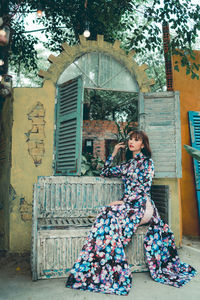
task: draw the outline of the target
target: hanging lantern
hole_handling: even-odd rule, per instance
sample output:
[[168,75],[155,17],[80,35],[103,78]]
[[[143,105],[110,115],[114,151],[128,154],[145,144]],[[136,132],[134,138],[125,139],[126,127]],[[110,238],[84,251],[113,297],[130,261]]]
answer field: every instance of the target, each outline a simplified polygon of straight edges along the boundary
[[37,16],[38,18],[42,18],[43,14],[42,10],[40,9],[38,9],[37,12]]
[[83,34],[85,38],[91,37],[90,36],[90,31],[87,29],[86,29]]
[[87,20],[86,23],[85,29],[83,33],[83,34],[85,38],[89,38],[90,36],[89,24]]
[[37,11],[37,16],[38,18],[42,18],[43,16],[43,9],[41,4],[39,0],[38,2]]

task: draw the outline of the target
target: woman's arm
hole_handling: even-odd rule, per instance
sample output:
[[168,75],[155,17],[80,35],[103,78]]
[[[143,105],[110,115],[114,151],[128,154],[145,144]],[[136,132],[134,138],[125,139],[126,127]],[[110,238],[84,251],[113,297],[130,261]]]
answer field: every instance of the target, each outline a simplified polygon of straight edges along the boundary
[[122,168],[123,164],[112,167],[111,168],[112,161],[113,163],[113,158],[115,157],[119,150],[120,149],[125,147],[124,143],[118,143],[115,147],[113,152],[112,155],[109,156],[105,163],[101,173],[100,176],[107,177],[112,177],[110,176],[119,177],[122,175]]
[[138,180],[144,187],[145,188],[150,189],[152,182],[152,181],[154,174],[154,164],[152,159],[149,159],[145,160],[143,164],[142,164],[138,170]]

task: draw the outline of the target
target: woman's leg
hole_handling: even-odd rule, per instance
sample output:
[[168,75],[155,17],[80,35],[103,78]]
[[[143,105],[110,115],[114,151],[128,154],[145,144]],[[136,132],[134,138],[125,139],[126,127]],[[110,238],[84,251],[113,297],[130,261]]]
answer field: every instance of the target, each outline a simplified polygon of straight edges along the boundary
[[151,219],[153,215],[154,209],[152,203],[151,205],[151,201],[149,197],[148,196],[146,203],[146,207],[143,218],[142,217],[140,224],[138,225],[142,225],[148,223]]

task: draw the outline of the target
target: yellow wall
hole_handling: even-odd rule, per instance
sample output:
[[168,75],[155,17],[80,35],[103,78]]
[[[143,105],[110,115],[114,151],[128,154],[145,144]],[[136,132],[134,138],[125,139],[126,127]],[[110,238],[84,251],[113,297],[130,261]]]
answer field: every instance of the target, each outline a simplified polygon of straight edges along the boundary
[[[183,147],[184,144],[191,145],[190,140],[189,128],[188,119],[188,111],[200,111],[200,80],[195,79],[191,79],[191,76],[186,74],[185,68],[181,68],[180,63],[179,66],[180,72],[175,71],[173,72],[174,84],[174,90],[180,91],[180,101],[181,123],[182,147],[182,169],[183,175],[180,181],[181,194],[182,210],[182,214],[183,234],[185,235],[196,236],[200,234],[198,226],[198,219],[197,202],[195,190],[195,186],[193,168],[192,159]],[[199,63],[200,61],[200,51],[195,51],[196,55],[196,62]],[[173,57],[173,66],[176,60],[180,62],[180,60],[178,57]]]
[[158,185],[165,185],[169,186],[169,206],[168,204],[169,210],[169,222],[168,222],[175,236],[175,240],[177,247],[181,246],[182,238],[182,217],[181,212],[180,191],[180,179],[174,178],[165,178],[161,179],[155,179],[153,180],[153,184]]
[[[32,197],[33,183],[37,183],[37,176],[45,176],[52,175],[53,140],[54,113],[55,99],[55,85],[50,81],[45,81],[43,88],[14,88],[13,118],[12,145],[12,152],[11,185],[16,194],[12,204],[12,207],[10,215],[10,223],[9,246],[11,252],[19,252],[30,251],[31,241],[32,209]],[[28,145],[26,133],[28,133],[34,125],[32,121],[28,119],[28,115],[38,102],[39,102],[43,105],[45,113],[44,118],[44,152],[41,163],[37,167],[34,163],[33,159],[28,151]],[[33,144],[35,139],[37,139],[37,131],[31,138]]]

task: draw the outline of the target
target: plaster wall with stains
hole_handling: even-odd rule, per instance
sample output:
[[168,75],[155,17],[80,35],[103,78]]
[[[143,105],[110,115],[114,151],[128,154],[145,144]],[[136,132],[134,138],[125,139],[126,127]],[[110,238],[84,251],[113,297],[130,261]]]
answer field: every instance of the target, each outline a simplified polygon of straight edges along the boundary
[[53,141],[54,112],[55,100],[55,86],[49,81],[45,81],[43,88],[14,88],[13,118],[12,141],[12,162],[10,183],[12,187],[15,196],[12,205],[12,209],[10,212],[9,249],[12,252],[23,252],[30,251],[31,244],[32,209],[33,184],[37,182],[37,177],[52,175]]

